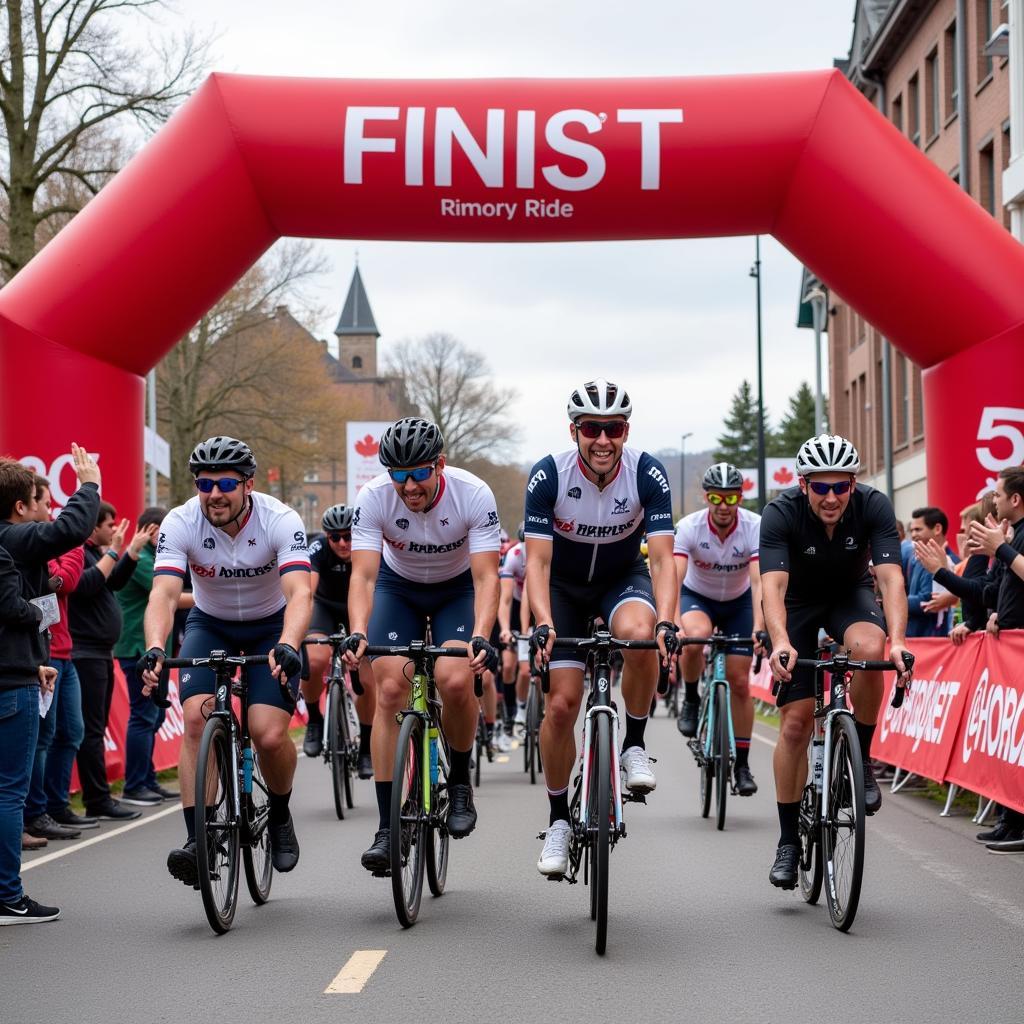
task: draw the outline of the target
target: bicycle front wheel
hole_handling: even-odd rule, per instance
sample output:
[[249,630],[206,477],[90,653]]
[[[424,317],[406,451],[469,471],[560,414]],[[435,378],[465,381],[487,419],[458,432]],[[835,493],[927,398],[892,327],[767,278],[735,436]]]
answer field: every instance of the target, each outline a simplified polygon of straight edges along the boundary
[[538,742],[540,722],[538,687],[532,682],[528,696],[526,716],[525,754],[531,785],[536,783],[539,764]]
[[429,889],[434,897],[442,896],[445,888],[449,857],[450,836],[444,826],[448,805],[447,760],[441,737],[438,736],[438,779],[436,785],[432,785],[431,813],[430,820],[426,826],[426,874]]
[[804,790],[801,798],[799,823],[800,849],[799,877],[801,893],[806,903],[814,905],[818,901],[821,890],[823,873],[822,856],[816,809],[817,801],[814,786],[809,784]]
[[230,930],[237,905],[238,882],[239,824],[234,815],[234,788],[236,781],[235,763],[232,755],[230,730],[224,719],[218,716],[208,719],[201,738],[196,769],[196,833],[197,863],[201,895],[208,920],[215,933],[222,934]]
[[829,786],[824,798],[824,810],[821,833],[826,899],[832,923],[839,930],[846,931],[851,927],[857,911],[861,889],[864,859],[865,833],[864,778],[860,745],[852,715],[840,714],[833,719]]
[[391,836],[391,874],[394,899],[398,918],[403,927],[411,927],[417,919],[423,890],[426,816],[424,798],[423,723],[417,714],[406,714],[402,721],[395,759],[390,820]]
[[709,742],[710,722],[710,696],[706,693],[700,709],[696,739],[700,753],[698,762],[699,772],[699,804],[702,818],[708,818],[710,811],[713,781],[715,773],[715,765],[712,746]]
[[342,685],[337,679],[329,684],[328,703],[327,742],[328,756],[332,780],[334,803],[337,818],[344,821],[346,804],[345,793],[345,778],[347,762],[347,747],[344,731],[344,720],[345,714],[343,702]]
[[252,792],[243,795],[243,806],[246,820],[247,836],[242,852],[245,875],[250,896],[256,905],[262,905],[268,901],[273,872],[268,824],[269,820],[269,793],[259,763],[258,753],[253,748]]
[[725,686],[719,685],[715,687],[716,731],[715,739],[716,751],[715,761],[717,830],[724,830],[725,825],[727,800],[730,784],[729,773],[731,756],[729,718],[730,710]]
[[591,770],[590,797],[590,808],[588,812],[588,830],[591,836],[592,854],[590,859],[592,907],[592,916],[596,923],[596,941],[595,946],[597,953],[603,955],[606,949],[608,912],[608,866],[611,837],[610,833],[612,812],[610,791],[611,761],[610,721],[607,714],[599,714],[594,717],[595,728],[594,753]]

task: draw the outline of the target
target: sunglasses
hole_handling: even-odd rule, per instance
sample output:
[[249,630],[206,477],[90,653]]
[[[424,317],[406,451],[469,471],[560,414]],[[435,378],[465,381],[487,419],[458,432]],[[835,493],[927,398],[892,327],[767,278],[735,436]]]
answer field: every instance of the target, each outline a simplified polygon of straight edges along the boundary
[[389,475],[394,483],[399,484],[403,484],[410,478],[416,482],[420,483],[426,481],[434,471],[436,467],[436,463],[429,466],[425,466],[412,469],[388,469]]
[[831,491],[837,496],[845,495],[852,488],[852,482],[848,480],[833,483],[829,483],[818,481],[808,481],[808,486],[816,495],[825,496]]
[[740,494],[732,493],[724,495],[713,493],[708,493],[707,498],[708,502],[716,506],[723,503],[729,506],[734,506],[738,504],[741,499]]
[[627,424],[621,420],[614,421],[583,421],[576,424],[577,431],[586,438],[595,440],[599,438],[602,432],[610,439],[617,439],[624,436]]
[[344,541],[349,542],[352,536],[351,531],[331,531],[327,533],[327,535],[330,541],[336,542]]
[[246,481],[235,478],[221,478],[217,479],[209,478],[197,478],[195,481],[196,487],[202,494],[211,494],[215,486],[224,494],[228,494],[233,492]]

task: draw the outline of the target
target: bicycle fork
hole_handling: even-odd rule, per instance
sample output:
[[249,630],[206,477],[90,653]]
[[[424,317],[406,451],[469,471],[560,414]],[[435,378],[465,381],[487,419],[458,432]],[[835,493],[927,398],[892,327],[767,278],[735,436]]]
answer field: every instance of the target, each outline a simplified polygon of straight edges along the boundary
[[610,720],[610,757],[611,789],[614,814],[614,836],[626,836],[622,810],[621,780],[619,766],[619,740],[618,719],[613,709],[606,705],[597,705],[589,709],[586,714],[584,728],[583,748],[581,752],[582,776],[581,801],[581,813],[585,818],[585,827],[588,831],[593,824],[589,819],[590,776],[593,759],[593,719],[596,714],[606,715]]

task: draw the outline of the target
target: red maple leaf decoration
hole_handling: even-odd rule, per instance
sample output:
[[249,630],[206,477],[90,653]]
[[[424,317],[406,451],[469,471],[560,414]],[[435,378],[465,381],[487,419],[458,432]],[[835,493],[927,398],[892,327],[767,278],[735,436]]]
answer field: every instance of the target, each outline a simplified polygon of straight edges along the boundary
[[794,474],[785,466],[781,466],[774,474],[774,479],[781,484],[785,485],[791,483],[794,478]]
[[753,480],[749,478],[744,478],[743,485],[743,490],[748,491],[752,490],[754,486]]
[[379,449],[379,443],[368,433],[363,439],[356,441],[354,446],[357,453],[365,457],[370,457],[377,454]]

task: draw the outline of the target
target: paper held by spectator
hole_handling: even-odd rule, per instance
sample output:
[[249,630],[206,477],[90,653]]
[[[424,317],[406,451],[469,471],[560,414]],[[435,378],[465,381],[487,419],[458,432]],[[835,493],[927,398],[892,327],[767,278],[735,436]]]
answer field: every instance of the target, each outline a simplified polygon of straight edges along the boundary
[[41,718],[45,718],[52,704],[54,693],[53,689],[47,690],[39,689],[39,714]]
[[39,608],[42,616],[38,628],[40,633],[60,621],[60,612],[56,595],[50,594],[31,599],[30,603]]

